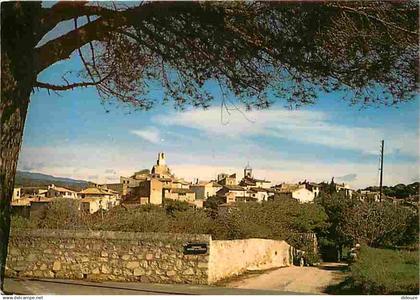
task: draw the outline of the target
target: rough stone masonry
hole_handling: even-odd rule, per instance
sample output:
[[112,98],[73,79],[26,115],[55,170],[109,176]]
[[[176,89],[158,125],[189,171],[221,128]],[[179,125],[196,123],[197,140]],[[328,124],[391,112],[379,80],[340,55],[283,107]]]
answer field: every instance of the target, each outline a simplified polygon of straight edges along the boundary
[[14,231],[10,237],[8,258],[6,268],[6,276],[17,277],[76,279],[85,279],[93,281],[133,281],[163,283],[179,283],[208,284],[208,267],[209,253],[196,255],[184,254],[184,244],[189,242],[210,243],[211,239],[209,235],[172,234],[158,233],[108,232],[50,230]]

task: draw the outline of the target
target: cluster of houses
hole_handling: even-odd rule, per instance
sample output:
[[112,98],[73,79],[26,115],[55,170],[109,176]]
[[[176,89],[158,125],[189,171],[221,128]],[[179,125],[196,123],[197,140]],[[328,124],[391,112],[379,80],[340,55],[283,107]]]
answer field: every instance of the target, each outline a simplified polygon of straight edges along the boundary
[[[306,181],[295,184],[285,183],[274,185],[268,180],[255,178],[252,169],[248,164],[244,169],[243,176],[239,181],[236,174],[230,174],[220,173],[214,180],[189,182],[174,175],[166,163],[165,153],[159,153],[156,163],[150,170],[146,169],[136,172],[130,177],[121,176],[119,183],[96,185],[77,192],[67,188],[51,185],[46,188],[15,188],[12,203],[13,208],[24,207],[33,211],[43,207],[58,198],[71,198],[80,200],[80,210],[90,213],[94,213],[101,210],[107,210],[119,204],[129,208],[147,204],[161,205],[168,200],[185,202],[197,207],[202,207],[207,199],[215,196],[222,199],[221,207],[230,207],[239,202],[262,202],[273,198],[277,195],[283,195],[297,200],[301,203],[312,202],[320,192],[322,185]],[[340,191],[351,197],[354,191],[347,184],[334,184],[336,191]],[[366,191],[361,193],[361,197],[376,201],[378,196]]]
[[121,198],[120,193],[109,188],[105,185],[98,185],[94,187],[89,187],[80,191],[74,191],[67,188],[55,186],[53,183],[46,188],[32,187],[26,187],[14,188],[11,206],[14,211],[22,215],[37,214],[46,208],[48,204],[57,199],[62,198],[66,198],[79,200],[79,206],[80,210],[90,213],[94,213],[100,210],[107,210],[120,204]]
[[177,178],[166,164],[164,153],[159,153],[157,161],[150,171],[147,169],[134,173],[131,177],[121,177],[120,182],[122,186],[122,195],[124,205],[131,206],[146,204],[152,204],[161,205],[165,200],[184,201],[198,207],[203,207],[203,203],[210,197],[216,196],[223,199],[226,205],[231,205],[237,202],[246,202],[250,201],[259,202],[265,201],[277,194],[287,194],[303,203],[313,201],[319,192],[319,187],[316,183],[283,184],[272,186],[271,182],[263,179],[254,178],[251,167],[249,165],[245,167],[243,178],[238,180],[236,174],[219,174],[216,179],[208,181],[201,181],[197,180],[193,183],[187,181],[181,178]]

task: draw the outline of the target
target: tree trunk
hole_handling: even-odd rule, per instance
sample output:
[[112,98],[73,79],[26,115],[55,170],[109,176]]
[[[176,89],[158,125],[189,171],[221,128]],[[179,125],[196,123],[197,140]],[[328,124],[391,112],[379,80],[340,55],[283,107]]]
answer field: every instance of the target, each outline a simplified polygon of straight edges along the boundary
[[[1,119],[0,160],[0,182],[1,186],[0,195],[0,242],[1,246],[0,253],[0,289],[3,290],[5,265],[6,261],[10,226],[10,202],[12,198],[14,183],[19,151],[20,149],[31,89],[31,86],[19,86],[19,83],[14,89],[12,97],[4,97],[3,90],[0,108]],[[4,86],[4,78],[2,75],[2,89]],[[4,66],[2,58],[2,69]]]
[[13,194],[14,182],[18,158],[29,101],[30,95],[36,80],[35,65],[33,51],[36,44],[36,34],[37,26],[35,20],[41,8],[39,3],[27,4],[16,2],[9,2],[1,4],[1,76],[0,129],[0,251],[0,290],[3,290],[5,266],[6,262],[10,227],[10,202]]

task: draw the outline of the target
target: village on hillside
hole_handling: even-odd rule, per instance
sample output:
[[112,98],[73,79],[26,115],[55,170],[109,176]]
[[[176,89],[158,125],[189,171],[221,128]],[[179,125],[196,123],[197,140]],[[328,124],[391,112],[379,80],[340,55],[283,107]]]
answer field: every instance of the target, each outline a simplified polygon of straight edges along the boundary
[[[106,211],[119,205],[129,208],[134,208],[145,204],[161,205],[168,200],[184,202],[194,207],[201,208],[205,207],[206,200],[213,197],[220,198],[219,211],[227,210],[242,202],[261,202],[271,200],[289,198],[295,199],[300,203],[308,203],[313,201],[323,189],[333,187],[337,192],[341,192],[350,197],[355,197],[361,201],[380,201],[380,193],[369,189],[355,191],[347,183],[323,183],[309,182],[305,180],[297,183],[283,183],[274,185],[268,180],[255,178],[252,169],[249,164],[244,168],[242,178],[237,177],[236,173],[232,174],[220,173],[215,179],[208,181],[202,181],[197,179],[193,182],[189,182],[173,174],[166,163],[165,153],[158,153],[157,162],[151,169],[140,170],[129,177],[120,176],[120,183],[95,184],[79,191],[50,184],[46,187],[14,187],[12,204],[12,213],[27,217],[38,214],[45,210],[52,201],[62,198],[78,199],[80,202],[79,209],[84,212],[92,214],[102,210]],[[399,201],[395,198],[383,197],[382,201]]]

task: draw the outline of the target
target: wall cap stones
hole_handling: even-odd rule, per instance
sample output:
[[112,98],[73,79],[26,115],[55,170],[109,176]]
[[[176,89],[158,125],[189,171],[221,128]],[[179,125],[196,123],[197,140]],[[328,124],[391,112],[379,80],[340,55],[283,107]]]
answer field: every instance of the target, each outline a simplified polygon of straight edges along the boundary
[[177,242],[194,241],[207,242],[208,244],[211,240],[211,235],[203,234],[186,234],[166,233],[144,232],[132,232],[110,231],[62,230],[42,229],[34,229],[36,230],[24,231],[10,231],[10,237],[33,237],[46,238],[69,239],[87,239],[110,240],[130,240],[153,241]]

